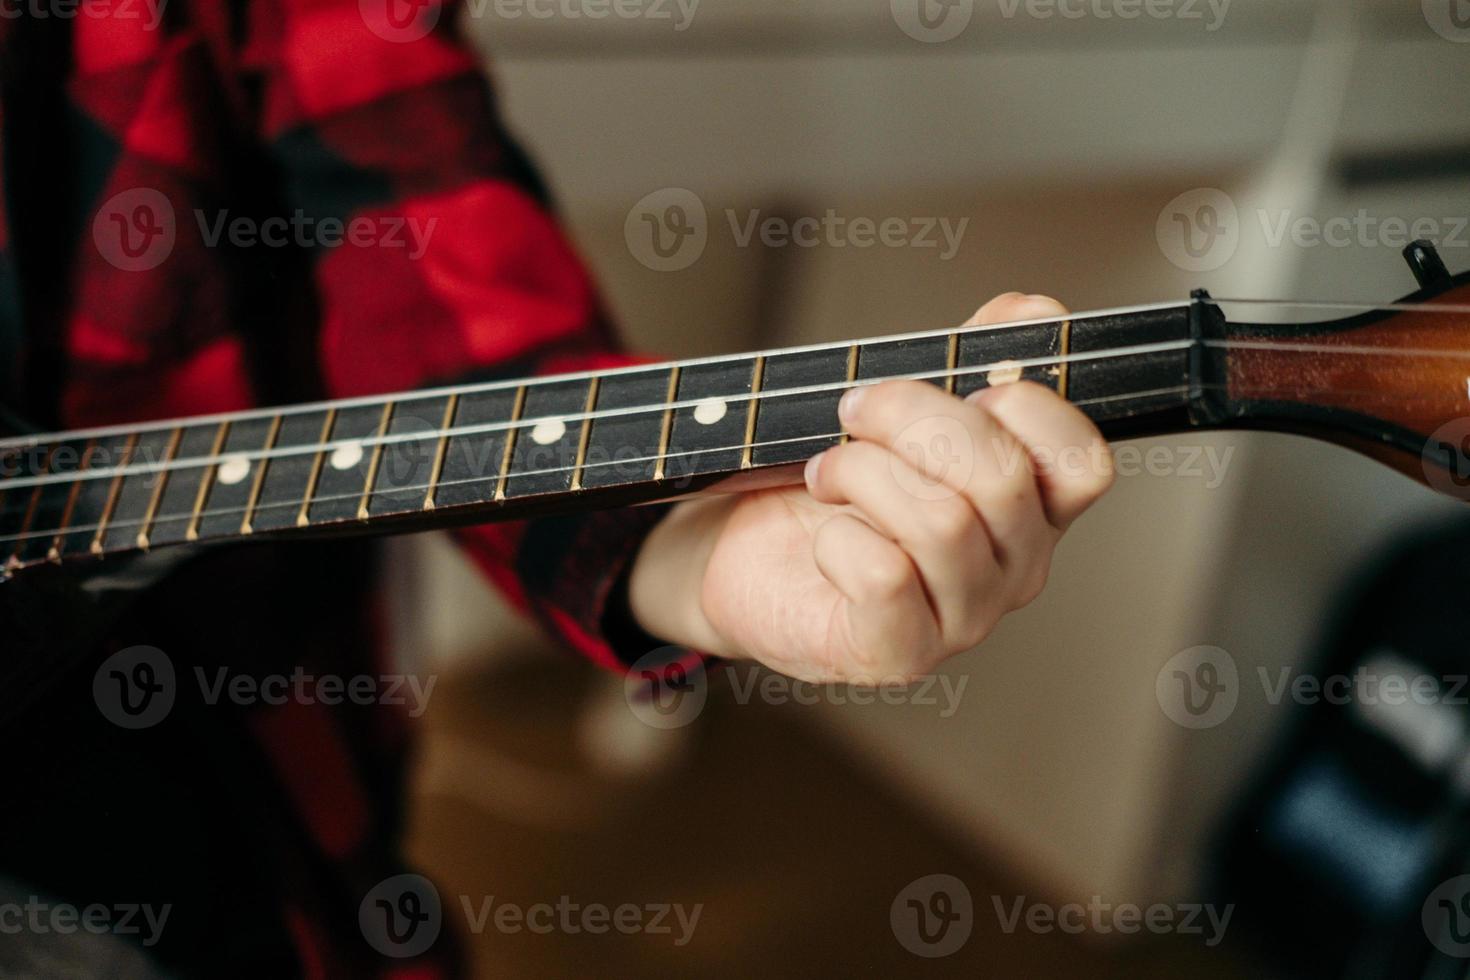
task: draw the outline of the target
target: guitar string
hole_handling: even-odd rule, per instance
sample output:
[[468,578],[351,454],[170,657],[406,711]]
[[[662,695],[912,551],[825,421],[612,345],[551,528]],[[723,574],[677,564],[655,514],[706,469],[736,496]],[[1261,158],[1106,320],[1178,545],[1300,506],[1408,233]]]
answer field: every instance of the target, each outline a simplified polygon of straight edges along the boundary
[[[426,428],[408,432],[227,453],[94,468],[78,472],[57,473],[0,479],[0,488],[11,489],[88,480],[96,480],[210,466],[239,458],[250,462],[331,452],[354,445],[367,450],[377,447],[507,431],[530,431],[544,423],[563,423],[570,433],[574,423],[636,415],[655,415],[697,407],[708,402],[738,403],[834,392],[899,380],[934,380],[997,371],[1056,366],[1060,364],[1184,350],[1192,341],[1172,341],[1065,355],[1004,360],[976,366],[836,382],[652,404],[455,427]],[[380,400],[379,407],[389,403]]]
[[[181,426],[266,419],[336,409],[428,400],[453,395],[465,396],[526,386],[539,386],[632,373],[690,367],[840,349],[856,345],[870,345],[943,337],[953,333],[971,335],[1068,322],[1076,324],[1118,316],[1188,309],[1194,301],[1173,301],[1129,306],[984,325],[966,325],[909,333],[890,334],[855,340],[825,342],[754,352],[715,355],[653,364],[638,364],[527,378],[467,383],[401,392],[265,408],[75,430],[0,437],[0,449],[62,439],[102,438],[113,435],[177,428]],[[1470,305],[1422,303],[1416,304],[1332,301],[1211,298],[1208,305],[1233,304],[1351,310],[1365,312],[1388,311],[1468,313]]]
[[[584,463],[581,469],[629,465],[710,454],[739,452],[748,447],[756,449],[839,438],[843,433],[835,432],[687,450],[658,455]],[[373,491],[373,497],[386,497],[398,494],[426,494],[431,487],[437,491],[454,486],[495,483],[499,478],[497,474],[399,487],[387,487]],[[33,539],[94,532],[101,527],[100,523],[31,530],[0,536],[0,544]],[[1081,400],[1071,403],[1080,406],[1187,393],[1191,387],[1183,385],[1116,394]],[[301,507],[303,500],[295,500],[270,503],[260,502],[254,507],[243,506],[202,510],[201,517],[244,516],[247,510],[256,515],[266,511]],[[194,512],[157,514],[150,520],[137,519],[110,521],[106,523],[107,530],[136,528],[192,519]],[[575,466],[558,466],[511,474],[511,479],[570,473],[580,468]],[[353,492],[316,496],[309,501],[310,506],[326,503],[361,500],[362,490]],[[396,516],[423,512],[415,509],[372,516]],[[732,469],[718,472],[733,477],[749,470]],[[654,482],[650,480],[634,480],[633,484]],[[535,494],[509,500],[532,499]],[[673,477],[668,480],[676,484],[681,477]]]
[[842,341],[824,342],[762,351],[714,355],[678,360],[495,381],[469,383],[268,408],[259,408],[200,416],[122,424],[78,430],[0,437],[0,450],[10,445],[27,445],[64,438],[101,438],[106,436],[167,429],[188,425],[268,419],[328,410],[381,405],[387,402],[415,402],[453,395],[462,397],[498,390],[513,390],[520,386],[543,387],[596,377],[604,379],[630,373],[667,371],[677,365],[683,372],[692,367],[764,358],[768,360],[787,355],[845,349],[854,345],[870,345],[944,337],[950,334],[973,335],[1029,327],[1099,319],[1143,313],[1187,309],[1190,303],[1177,301],[1133,306],[986,325],[971,325]]
[[[1215,349],[1431,358],[1436,356],[1470,360],[1470,351],[1449,351],[1421,348],[1382,348],[1360,345],[1285,344],[1266,340],[1194,340],[1190,339],[1069,353],[1063,356],[1008,359],[962,368],[828,383],[633,406],[456,427],[436,427],[376,436],[208,455],[186,457],[69,472],[0,478],[0,487],[11,489],[200,468],[238,459],[249,462],[333,452],[348,447],[372,448],[513,430],[529,431],[544,423],[568,425],[585,421],[677,411],[716,401],[726,404],[841,391],[896,380],[935,380],[1003,370],[1016,370],[1185,350],[1197,343]],[[201,423],[184,420],[185,427],[202,427]],[[45,444],[37,441],[24,447],[35,450]],[[77,436],[64,432],[65,441],[77,441]],[[375,406],[389,405],[389,400],[379,400]]]
[[[512,473],[507,478],[514,479],[569,473],[612,466],[622,466],[710,454],[727,453],[775,446],[835,439],[844,433],[835,432],[687,450],[650,456],[587,462],[579,466],[559,466]],[[451,487],[496,482],[499,474],[372,490],[372,497],[383,497],[398,494],[426,494],[432,487],[436,491]],[[1193,386],[1182,385],[1102,396],[1071,402],[1078,406],[1187,393]],[[276,510],[301,508],[302,499],[270,503],[258,502],[255,507],[207,508],[200,512],[200,517],[244,516],[247,510],[255,514]],[[97,531],[101,524],[86,524],[0,535],[0,543]],[[154,527],[162,523],[189,520],[196,516],[191,512],[155,514],[151,520],[136,519],[107,522],[108,529]],[[312,497],[308,505],[361,500],[362,490]],[[377,517],[415,515],[423,510],[389,511]],[[1192,389],[1227,390],[1225,385],[1207,384]],[[1378,394],[1377,390],[1350,391],[1336,390],[1340,394]],[[719,473],[730,476],[749,471],[733,469]],[[530,499],[536,495],[527,495],[517,499]],[[614,484],[605,489],[615,489],[620,484]],[[652,482],[637,479],[633,483]]]

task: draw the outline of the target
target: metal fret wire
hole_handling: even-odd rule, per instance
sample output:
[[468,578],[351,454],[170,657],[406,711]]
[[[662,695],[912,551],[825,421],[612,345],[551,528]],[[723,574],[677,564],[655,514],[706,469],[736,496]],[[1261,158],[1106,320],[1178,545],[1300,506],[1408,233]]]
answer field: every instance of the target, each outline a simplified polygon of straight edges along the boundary
[[[663,363],[629,365],[621,367],[501,381],[444,386],[383,395],[374,395],[190,417],[147,421],[86,429],[0,437],[0,449],[16,446],[26,447],[60,439],[83,439],[191,425],[244,421],[369,405],[381,405],[384,401],[405,402],[515,388],[523,384],[538,385],[665,369],[675,364],[684,367],[836,349],[855,343],[848,340],[812,344],[755,352],[710,356]],[[856,343],[869,345],[946,336],[952,333],[971,335],[1026,327],[1092,320],[1141,313],[1188,309],[1193,303],[1176,301],[1136,305],[979,326],[964,326],[864,338]],[[1214,297],[1208,302],[1216,307],[1225,304],[1366,312],[1380,311],[1470,313],[1470,304],[1417,304],[1314,300],[1281,300]]]
[[[816,435],[802,436],[689,450],[665,454],[586,463],[584,469],[655,462],[658,458],[670,459],[741,450],[748,445],[758,448],[839,438],[841,431]],[[1171,387],[1123,393],[1072,402],[1078,406],[1185,393],[1191,389],[1187,384]],[[27,531],[23,533],[0,536],[0,543],[95,530],[99,524]],[[498,474],[439,482],[438,488],[493,482],[498,479]],[[559,466],[511,474],[511,479],[571,472],[575,467]],[[272,503],[260,503],[252,509],[254,513],[302,506],[301,499]],[[386,487],[373,493],[386,495],[427,491],[429,483],[402,487]],[[360,499],[362,491],[315,497],[309,504]],[[208,516],[244,515],[247,506],[206,510]],[[155,516],[154,522],[184,520],[192,514],[167,514]],[[109,521],[108,529],[138,526],[142,521]],[[417,513],[413,509],[375,516],[390,516]],[[521,498],[509,498],[510,503],[520,499],[533,499],[534,494]],[[742,470],[732,469],[718,473],[738,474]],[[667,478],[676,481],[679,477]],[[632,481],[637,483],[654,481]]]
[[[786,347],[765,351],[716,355],[665,362],[480,383],[473,383],[267,408],[263,408],[178,419],[156,420],[85,429],[0,438],[0,449],[13,445],[27,446],[63,438],[95,438],[189,425],[247,421],[336,409],[380,405],[385,401],[404,402],[425,400],[456,394],[463,396],[498,390],[511,390],[526,384],[537,386],[648,371],[665,370],[675,365],[684,369],[704,365],[837,349],[849,346],[853,340]],[[979,334],[1020,328],[1141,313],[1188,309],[1189,301],[1148,304],[979,326],[962,326],[910,333],[892,334],[862,339],[856,343],[871,345],[946,336],[951,333]]]
[[[991,372],[998,369],[1020,370],[1031,367],[1047,367],[1061,364],[1185,350],[1194,343],[1188,339],[1083,352],[1063,357],[1014,358],[961,369],[911,373],[849,382],[845,381],[749,393],[740,393],[607,410],[538,417],[444,429],[437,428],[357,439],[349,439],[208,456],[87,470],[83,478],[92,480],[212,466],[231,459],[260,460],[331,452],[351,445],[365,449],[458,436],[481,435],[500,431],[529,430],[544,422],[570,423],[631,415],[650,414],[695,407],[708,401],[739,402],[839,391],[899,380],[926,380]],[[9,489],[71,482],[78,477],[75,472],[0,479],[0,486]],[[374,405],[400,404],[379,399]],[[64,432],[65,438],[74,441],[76,437]],[[45,444],[38,441],[28,449]]]
[[[845,434],[838,432],[727,445],[646,456],[584,463],[583,470],[612,466],[621,466],[709,454],[833,439]],[[1079,406],[1176,394],[1186,394],[1192,389],[1188,384],[1171,387],[1130,392],[1075,401],[1070,404]],[[373,495],[425,492],[431,489],[492,482],[499,478],[495,475],[372,490]],[[0,536],[0,543],[95,530],[100,525],[92,524]],[[510,473],[510,479],[572,472],[576,467],[561,466]],[[303,502],[309,505],[361,498],[361,491],[315,497]],[[252,510],[255,515],[266,511],[302,506],[303,501],[294,499],[270,504],[259,503]],[[206,516],[226,516],[243,515],[248,507],[232,507],[204,511]],[[108,529],[141,526],[142,520],[108,522]],[[153,522],[183,520],[194,515],[188,514],[156,515]],[[376,516],[399,516],[417,512],[411,509]],[[1224,390],[1225,386],[1217,385],[1195,386],[1204,390]],[[1374,394],[1369,391],[1357,391],[1346,394]],[[731,469],[727,473],[732,476],[742,471]],[[509,500],[532,499],[534,495]]]
[[[433,428],[360,439],[350,439],[138,464],[74,472],[0,479],[0,486],[11,489],[168,471],[209,467],[234,458],[253,461],[330,452],[350,445],[370,449],[383,446],[513,430],[532,429],[541,422],[572,423],[623,416],[660,413],[695,407],[706,401],[741,402],[843,390],[897,380],[925,380],[955,377],[1006,369],[1068,365],[1072,363],[1183,350],[1197,343],[1211,348],[1407,357],[1448,357],[1470,360],[1470,352],[1411,348],[1379,348],[1370,346],[1291,344],[1249,340],[1206,340],[1167,341],[1069,354],[1065,356],[1010,359],[953,370],[943,370],[726,395],[555,416],[546,416],[460,427]],[[378,399],[368,404],[398,408],[404,403],[422,400],[417,392],[396,400]],[[48,444],[42,437],[28,437],[21,445],[30,450]],[[59,434],[70,442],[86,436],[86,432]],[[206,416],[198,420],[182,420],[185,426],[207,425]],[[673,365],[645,367],[640,370],[659,371],[670,369]],[[121,428],[119,434],[158,430]],[[536,378],[526,384],[541,383]]]

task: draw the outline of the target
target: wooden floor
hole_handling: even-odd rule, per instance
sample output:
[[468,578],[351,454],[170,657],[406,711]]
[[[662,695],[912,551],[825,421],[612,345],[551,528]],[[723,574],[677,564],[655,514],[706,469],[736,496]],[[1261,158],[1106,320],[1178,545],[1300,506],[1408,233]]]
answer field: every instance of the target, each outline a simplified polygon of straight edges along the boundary
[[[437,882],[448,920],[466,933],[465,900],[478,914],[491,902],[492,922],[467,940],[476,978],[699,976],[741,978],[922,975],[964,977],[1229,978],[1249,976],[1226,953],[1177,936],[1104,949],[1060,933],[1003,932],[990,896],[1026,894],[943,837],[912,808],[867,777],[792,708],[738,706],[715,690],[699,721],[658,744],[678,757],[654,774],[615,776],[588,763],[584,744],[611,750],[604,728],[579,724],[589,699],[607,681],[583,666],[559,660],[441,678],[428,713],[412,823],[410,857]],[[663,903],[703,908],[686,945],[676,945],[681,930],[671,913],[672,934],[540,934],[496,930],[493,908],[560,902],[577,906]],[[890,923],[890,904],[909,881],[939,872],[964,880],[974,900],[974,931],[959,951],[940,959],[919,958],[901,946]],[[610,710],[629,710],[614,697]]]

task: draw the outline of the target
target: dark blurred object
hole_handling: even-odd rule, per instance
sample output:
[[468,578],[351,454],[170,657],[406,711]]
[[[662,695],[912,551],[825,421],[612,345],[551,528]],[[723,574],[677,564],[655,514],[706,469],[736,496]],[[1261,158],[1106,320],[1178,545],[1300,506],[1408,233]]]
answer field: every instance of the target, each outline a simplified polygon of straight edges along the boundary
[[1465,975],[1470,961],[1470,878],[1454,880],[1469,871],[1470,828],[1465,819],[1470,786],[1470,645],[1470,520],[1425,529],[1396,545],[1345,597],[1302,695],[1292,695],[1300,673],[1270,679],[1271,695],[1287,676],[1281,704],[1305,704],[1256,786],[1227,825],[1216,867],[1221,899],[1235,902],[1237,926],[1293,976],[1344,978],[1435,978]]

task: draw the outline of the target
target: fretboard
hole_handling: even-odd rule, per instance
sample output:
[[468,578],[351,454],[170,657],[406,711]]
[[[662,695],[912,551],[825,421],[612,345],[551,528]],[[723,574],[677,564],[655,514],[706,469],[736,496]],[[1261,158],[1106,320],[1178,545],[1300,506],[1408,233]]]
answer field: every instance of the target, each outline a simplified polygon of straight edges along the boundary
[[1163,430],[1183,423],[1190,396],[1191,305],[1179,304],[1047,321],[919,334],[505,383],[491,384],[0,441],[0,565],[8,572],[34,563],[89,558],[178,544],[296,533],[521,518],[538,512],[642,503],[706,488],[736,474],[804,461],[842,439],[836,404],[848,387],[895,378],[916,378],[963,396],[979,388],[1027,379],[1051,388],[1092,416],[1110,437]]

